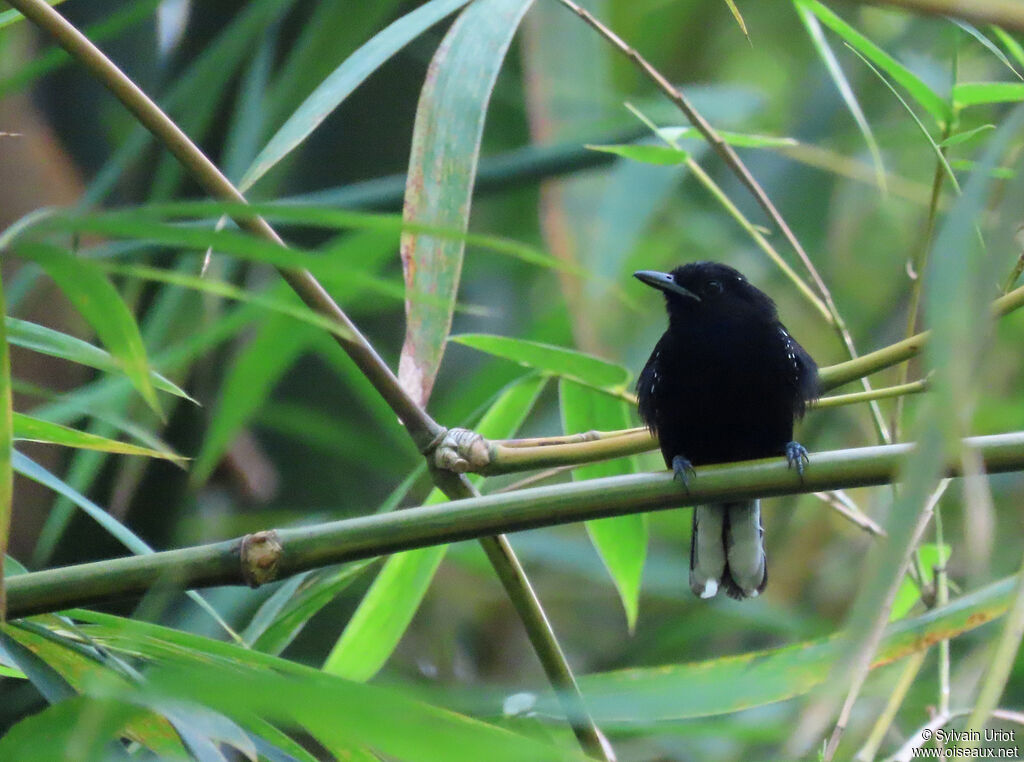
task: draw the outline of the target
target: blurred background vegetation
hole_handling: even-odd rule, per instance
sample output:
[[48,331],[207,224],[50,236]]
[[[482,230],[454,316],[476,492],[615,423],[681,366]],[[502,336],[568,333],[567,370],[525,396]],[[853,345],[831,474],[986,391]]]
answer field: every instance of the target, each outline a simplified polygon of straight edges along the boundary
[[[938,163],[936,144],[963,185],[1023,94],[1024,57],[1017,36],[993,27],[851,3],[766,2],[733,3],[689,0],[597,0],[584,4],[685,92],[716,129],[776,138],[736,148],[808,251],[861,353],[906,337],[908,306],[932,211],[940,228],[958,195]],[[107,270],[138,322],[151,364],[200,403],[161,394],[164,421],[127,384],[99,371],[12,345],[14,408],[38,418],[196,459],[188,465],[24,442],[17,449],[56,476],[62,496],[21,474],[15,480],[9,554],[30,570],[122,556],[122,539],[74,506],[80,492],[156,550],[200,544],[274,526],[307,524],[424,503],[432,485],[415,447],[365,379],[321,329],[267,309]],[[499,72],[486,114],[469,230],[526,243],[552,256],[540,263],[467,241],[451,334],[496,334],[575,348],[638,372],[665,324],[662,305],[629,275],[705,258],[731,263],[776,300],[783,321],[823,367],[849,358],[835,331],[676,154],[592,150],[585,146],[664,145],[637,114],[660,127],[685,126],[686,120],[629,61],[560,3],[538,0],[526,14]],[[811,495],[768,500],[764,518],[772,583],[757,601],[695,601],[686,586],[689,511],[659,512],[627,526],[650,537],[612,579],[582,525],[568,525],[511,537],[577,674],[708,660],[822,638],[842,629],[862,583],[867,549],[881,542]],[[417,3],[285,0],[234,2],[68,0],[58,10],[96,42],[235,182],[311,93],[376,34],[415,9]],[[43,207],[118,208],[206,196],[98,81],[28,23],[14,21],[0,31],[0,227]],[[374,681],[503,725],[571,754],[571,736],[533,704],[547,680],[477,543],[453,544],[435,574],[419,575],[425,596],[404,589],[409,626],[370,618],[361,641],[399,642]],[[455,16],[446,16],[381,64],[245,196],[321,208],[401,213],[413,131],[428,66]],[[822,736],[794,741],[817,699],[793,684],[761,701],[755,688],[723,698],[744,711],[706,711],[654,723],[635,719],[608,730],[621,760],[753,759],[816,753]],[[615,405],[596,420],[561,406],[558,379],[543,381],[520,365],[454,342],[447,347],[427,409],[443,426],[474,426],[511,388],[518,427],[503,419],[497,438],[637,425]],[[344,231],[292,224],[288,242],[335,256],[344,265],[325,286],[395,370],[406,327],[399,231],[394,226]],[[1011,574],[1021,565],[1024,479],[1017,473],[993,477],[971,497],[956,481],[941,499],[951,598]],[[324,593],[257,648],[318,669],[331,653],[340,673],[359,678],[361,652],[339,656],[338,641],[381,567],[375,562],[304,578]],[[957,434],[1024,431],[1024,319],[1009,315],[971,369],[976,400],[952,397],[970,419]],[[30,260],[3,252],[6,313],[99,344],[76,303]],[[1021,250],[1005,232],[1020,221],[1021,184],[1013,182],[1024,136],[1017,129],[995,160],[993,200],[1017,210],[997,215],[986,255],[985,302],[1002,292]],[[146,235],[81,229],[57,239],[103,262],[143,263],[195,277],[206,250],[153,245]],[[285,581],[256,591],[231,586],[204,592],[205,601],[252,645],[296,590]],[[867,403],[809,412],[798,437],[812,452],[882,443]],[[158,594],[102,610],[176,631],[227,639],[219,622],[184,595]],[[803,278],[807,275],[790,248],[727,166],[694,134],[678,142]],[[940,705],[940,657],[931,649],[881,744],[881,756],[894,752]],[[950,642],[953,710],[971,707],[1001,625],[989,624]],[[10,729],[54,700],[6,640],[9,677],[0,677],[0,729]],[[856,754],[906,670],[905,660],[870,673],[839,756]],[[871,65],[823,20],[835,13],[895,59],[950,110],[944,124],[885,66]],[[284,301],[287,291],[269,265],[213,252],[206,276]],[[879,403],[888,428],[900,415],[902,438],[920,429],[929,394]],[[886,525],[894,491],[883,487],[848,491],[861,512]],[[648,453],[582,476],[661,469],[660,455]],[[956,84],[1003,82],[1007,87],[970,104],[954,100]],[[1024,703],[1024,664],[1015,661],[1000,707]],[[382,758],[448,758],[409,729],[418,752],[378,751]],[[317,759],[339,750],[312,729],[304,745]],[[876,388],[906,380],[898,368],[871,377]],[[915,616],[926,608],[912,585],[901,599]],[[520,475],[484,480],[483,492],[508,488]],[[84,631],[81,647],[110,655]],[[915,360],[908,378],[921,378],[929,368]],[[226,732],[215,740],[245,750]],[[44,649],[30,648],[60,674]]]

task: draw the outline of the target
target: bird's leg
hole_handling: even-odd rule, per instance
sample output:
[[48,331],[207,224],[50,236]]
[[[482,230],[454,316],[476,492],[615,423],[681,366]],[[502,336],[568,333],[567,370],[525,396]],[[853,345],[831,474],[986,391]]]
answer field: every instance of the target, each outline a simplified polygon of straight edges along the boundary
[[690,479],[696,477],[696,473],[694,467],[688,459],[681,455],[675,455],[672,460],[672,468],[674,475],[674,479],[681,481],[684,487],[688,490]]
[[785,448],[785,453],[788,465],[791,469],[795,465],[799,476],[803,478],[805,464],[809,464],[809,456],[807,450],[799,443],[795,441],[790,441]]

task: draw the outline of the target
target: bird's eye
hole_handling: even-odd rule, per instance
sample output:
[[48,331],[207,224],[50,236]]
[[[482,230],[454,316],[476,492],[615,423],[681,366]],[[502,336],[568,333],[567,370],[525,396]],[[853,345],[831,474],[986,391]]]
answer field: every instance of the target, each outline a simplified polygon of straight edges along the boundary
[[717,280],[710,280],[705,286],[705,292],[709,295],[716,295],[721,294],[723,290],[723,286],[721,282]]

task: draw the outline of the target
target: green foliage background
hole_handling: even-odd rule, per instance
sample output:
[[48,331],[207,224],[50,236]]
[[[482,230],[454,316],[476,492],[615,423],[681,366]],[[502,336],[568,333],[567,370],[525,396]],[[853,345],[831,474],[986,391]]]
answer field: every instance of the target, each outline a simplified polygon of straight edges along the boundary
[[[3,185],[3,294],[6,310],[0,389],[15,402],[0,405],[0,471],[15,474],[12,502],[0,486],[0,537],[10,523],[6,574],[218,541],[261,529],[307,524],[444,501],[394,413],[330,336],[345,329],[304,307],[270,266],[306,266],[404,379],[443,426],[467,426],[494,440],[636,426],[629,385],[665,325],[660,303],[629,274],[705,258],[729,262],[775,298],[786,325],[823,367],[850,359],[815,291],[799,258],[725,163],[660,94],[628,59],[557,0],[406,3],[284,0],[195,4],[179,22],[156,15],[173,4],[70,0],[57,8],[123,68],[284,233],[288,252],[220,220],[229,206],[168,203],[207,198],[184,170],[91,75],[16,14],[0,21],[0,127],[0,150],[23,151],[36,173]],[[1012,313],[990,330],[987,303],[1019,283],[1023,66],[1019,32],[852,3],[600,2],[585,5],[648,60],[731,142],[803,244],[861,353],[897,342],[915,325],[935,331],[926,357],[872,376],[875,389],[931,375],[927,394],[880,400],[876,419],[865,402],[810,411],[799,434],[811,452],[883,444],[878,419],[901,440],[925,443],[901,473],[901,487],[856,488],[837,497],[888,529],[889,539],[875,538],[812,495],[771,499],[764,515],[772,584],[758,601],[694,601],[686,586],[689,511],[638,514],[515,534],[511,538],[599,724],[623,760],[815,758],[854,669],[842,658],[863,645],[873,620],[888,620],[883,588],[902,577],[899,548],[931,494],[939,506],[903,586],[837,755],[865,759],[892,754],[938,711],[960,728],[976,704],[1002,707],[991,723],[1010,723],[1024,696],[1016,630],[987,620],[1021,621],[1015,574],[1022,562],[1024,482],[1019,472],[937,488],[941,459],[960,458],[959,436],[1024,431],[1024,320]],[[228,586],[186,595],[159,587],[142,599],[14,621],[0,635],[0,759],[225,758],[228,746],[253,759],[560,759],[581,757],[529,642],[478,544],[465,542],[307,572],[256,590]],[[660,455],[646,453],[547,475],[553,483],[661,469]],[[517,487],[523,475],[473,477],[484,494]],[[405,285],[399,246],[417,265]]]

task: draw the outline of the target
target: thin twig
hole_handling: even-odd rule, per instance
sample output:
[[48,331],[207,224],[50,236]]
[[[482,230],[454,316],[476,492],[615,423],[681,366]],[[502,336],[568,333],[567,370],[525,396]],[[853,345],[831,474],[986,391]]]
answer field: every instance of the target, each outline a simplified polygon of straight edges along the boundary
[[570,465],[548,469],[531,475],[487,494],[499,494],[512,492],[533,486],[571,471],[576,466]]
[[861,529],[875,536],[884,537],[886,533],[883,528],[867,515],[841,490],[833,490],[826,492],[814,492],[814,496],[831,507],[842,516],[853,523]]

